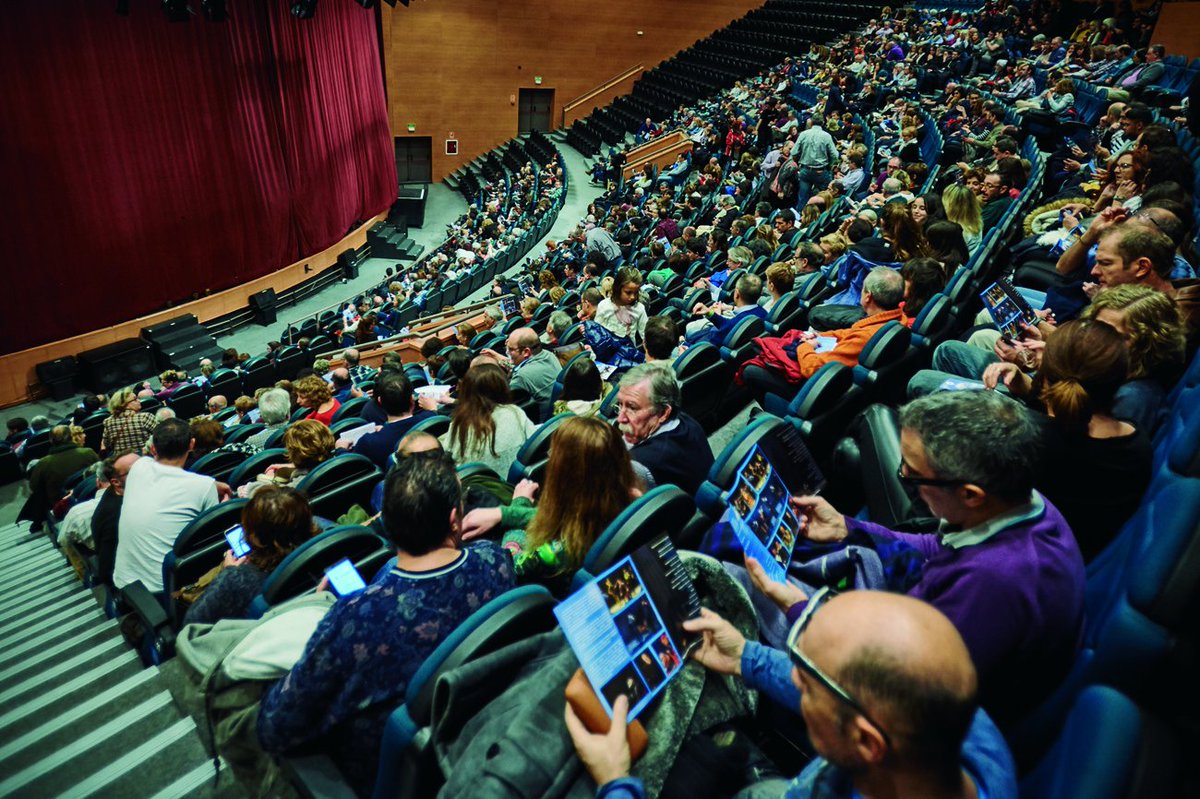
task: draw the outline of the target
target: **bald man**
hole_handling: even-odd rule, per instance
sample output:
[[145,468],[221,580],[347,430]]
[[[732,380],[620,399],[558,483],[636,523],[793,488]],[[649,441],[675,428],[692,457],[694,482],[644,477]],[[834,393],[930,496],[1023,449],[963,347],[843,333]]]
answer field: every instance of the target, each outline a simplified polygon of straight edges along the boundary
[[545,403],[549,401],[554,383],[562,367],[557,358],[550,350],[544,349],[538,335],[531,327],[521,327],[510,333],[506,342],[506,349],[513,366],[510,384],[512,389],[526,392],[538,402]]
[[[976,703],[977,677],[967,648],[953,624],[933,606],[905,595],[861,590],[833,596],[823,591],[813,596],[792,629],[787,653],[745,640],[733,625],[707,609],[683,626],[704,638],[693,657],[717,674],[740,675],[747,686],[792,709],[798,708],[817,756],[794,780],[773,780],[750,786],[738,795],[743,799],[781,798],[920,797],[1014,799],[1018,796],[1014,764],[999,730]],[[565,720],[580,757],[607,799],[638,799],[645,795],[640,781],[629,777],[629,753],[625,735],[626,701],[621,697],[614,708],[614,724],[607,735],[589,734],[568,705]]]

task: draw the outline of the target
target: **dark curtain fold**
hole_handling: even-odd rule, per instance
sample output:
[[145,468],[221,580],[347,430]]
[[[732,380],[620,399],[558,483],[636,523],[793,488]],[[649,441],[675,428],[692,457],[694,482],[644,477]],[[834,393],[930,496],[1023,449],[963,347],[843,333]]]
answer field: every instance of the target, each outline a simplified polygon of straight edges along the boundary
[[0,34],[0,70],[7,88],[0,109],[1,246],[8,259],[9,284],[19,292],[8,303],[0,352],[15,351],[121,322],[190,298],[234,286],[325,249],[346,234],[355,222],[384,210],[395,197],[396,176],[372,12],[348,2],[322,3],[312,21],[291,18],[285,0],[230,2],[231,20],[217,24],[197,16],[188,24],[168,24],[156,0],[131,0],[129,17],[115,15],[112,3],[92,0],[6,0]]

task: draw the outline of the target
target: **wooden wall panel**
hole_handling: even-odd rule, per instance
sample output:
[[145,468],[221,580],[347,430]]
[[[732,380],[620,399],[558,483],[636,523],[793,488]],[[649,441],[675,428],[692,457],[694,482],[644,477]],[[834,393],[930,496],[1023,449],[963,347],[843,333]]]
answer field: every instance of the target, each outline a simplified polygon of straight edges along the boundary
[[[230,289],[127,322],[48,344],[0,356],[0,407],[7,407],[33,399],[45,390],[37,381],[35,367],[38,363],[74,355],[124,339],[140,337],[140,329],[186,314],[194,314],[201,323],[246,308],[251,295],[272,287],[277,293],[296,285],[336,262],[337,256],[346,249],[363,247],[370,227],[388,215],[384,212],[364,223],[338,242],[321,252],[269,274]],[[286,309],[280,308],[280,330],[285,325]]]
[[1182,55],[1192,58],[1200,57],[1200,2],[1169,2],[1162,5],[1159,18],[1151,41],[1165,45],[1168,55]]
[[[517,98],[520,88],[555,89],[551,121],[561,120],[561,106],[638,63],[650,68],[762,4],[760,0],[604,0],[598,3],[566,0],[413,0],[410,6],[382,7],[385,70],[391,121],[394,135],[432,136],[434,181],[517,134]],[[452,131],[460,142],[458,156],[444,156],[444,141]],[[539,88],[535,76],[543,77]]]

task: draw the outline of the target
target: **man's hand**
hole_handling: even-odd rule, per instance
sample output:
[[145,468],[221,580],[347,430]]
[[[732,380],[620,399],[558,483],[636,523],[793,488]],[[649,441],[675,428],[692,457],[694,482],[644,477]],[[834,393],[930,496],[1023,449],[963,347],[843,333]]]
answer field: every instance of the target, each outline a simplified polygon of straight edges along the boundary
[[610,730],[605,734],[590,733],[568,702],[565,707],[564,720],[578,755],[597,785],[601,786],[629,775],[631,759],[627,738],[627,728],[628,698],[622,694],[614,702]]
[[785,613],[794,605],[807,600],[807,595],[797,587],[787,582],[777,582],[769,578],[759,562],[753,557],[745,556],[745,566],[753,584],[758,591],[766,596]]
[[741,675],[741,657],[747,641],[732,624],[707,608],[701,608],[700,617],[682,622],[683,629],[689,632],[702,634],[702,645],[693,651],[692,657],[707,668],[719,674]]
[[1086,296],[1090,299],[1094,298],[1098,294],[1101,289],[1099,284],[1091,282],[1086,282],[1082,284],[1082,289]]
[[703,303],[697,303],[692,309],[691,313],[695,316],[705,315],[709,313],[710,309],[708,306]]
[[499,525],[501,521],[501,512],[499,508],[478,508],[469,512],[464,516],[460,527],[462,541],[469,541],[482,537]]
[[833,543],[844,539],[848,534],[844,516],[840,513],[826,500],[819,496],[801,496],[791,498],[791,505],[801,516],[801,532],[808,540],[818,543]]
[[232,490],[229,484],[221,481],[217,481],[215,483],[218,494],[219,501],[224,501],[232,497]]

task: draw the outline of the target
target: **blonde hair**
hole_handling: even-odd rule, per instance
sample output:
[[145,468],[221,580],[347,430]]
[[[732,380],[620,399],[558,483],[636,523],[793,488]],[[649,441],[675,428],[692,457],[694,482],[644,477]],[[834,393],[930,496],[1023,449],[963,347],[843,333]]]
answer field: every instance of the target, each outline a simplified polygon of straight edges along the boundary
[[1121,313],[1129,354],[1129,379],[1152,378],[1168,384],[1177,379],[1186,362],[1187,336],[1183,314],[1174,300],[1165,294],[1144,285],[1134,284],[1123,284],[1101,290],[1084,310],[1082,318],[1095,320],[1099,311],[1108,310]]
[[977,196],[971,189],[964,185],[952,183],[943,190],[942,197],[943,208],[947,219],[960,225],[963,229],[964,233],[978,235],[982,230],[981,205]]
[[122,412],[128,403],[137,398],[137,393],[131,388],[125,388],[115,391],[110,397],[108,403],[108,410],[114,415]]

